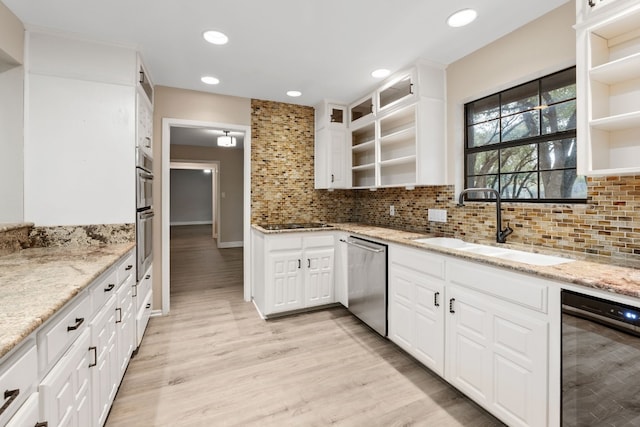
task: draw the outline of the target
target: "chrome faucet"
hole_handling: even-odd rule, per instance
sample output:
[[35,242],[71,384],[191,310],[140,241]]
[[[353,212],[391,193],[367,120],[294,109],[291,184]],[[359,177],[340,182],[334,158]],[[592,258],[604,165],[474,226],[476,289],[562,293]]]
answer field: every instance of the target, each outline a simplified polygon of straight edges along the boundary
[[460,207],[464,206],[464,195],[473,192],[489,192],[495,195],[496,207],[496,243],[505,243],[507,236],[514,232],[513,231],[508,222],[506,228],[502,229],[501,208],[501,200],[500,195],[498,191],[492,188],[468,188],[463,190],[462,190],[459,196],[459,201],[457,206]]

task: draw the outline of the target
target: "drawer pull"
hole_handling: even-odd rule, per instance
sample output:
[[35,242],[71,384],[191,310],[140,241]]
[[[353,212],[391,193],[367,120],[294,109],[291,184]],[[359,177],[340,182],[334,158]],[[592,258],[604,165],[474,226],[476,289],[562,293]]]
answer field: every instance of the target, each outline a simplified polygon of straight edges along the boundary
[[451,298],[449,302],[449,312],[453,314],[454,312],[455,314],[454,306],[455,298]]
[[128,265],[125,269],[125,271],[128,271],[132,269],[133,267],[133,265]]
[[6,400],[2,407],[0,409],[0,415],[5,411],[18,396],[21,390],[17,389],[13,389],[15,390],[5,390],[4,395],[4,399]]
[[439,297],[440,293],[439,292],[435,292],[434,295],[434,305],[435,307],[439,307],[440,306],[439,301]]
[[151,278],[151,275],[146,275],[145,278],[145,280],[147,280]]
[[67,331],[72,331],[77,330],[84,321],[84,318],[76,318],[75,321],[76,322],[74,326],[69,326],[67,327]]
[[109,284],[105,289],[104,287],[104,292],[109,292],[113,290],[115,286],[115,284]]
[[133,289],[132,294],[132,298],[135,297],[137,297],[137,284],[132,286]]
[[91,346],[90,348],[89,346],[89,351],[93,351],[94,355],[94,362],[89,364],[89,368],[93,367],[97,365],[97,347],[95,346]]
[[48,427],[48,422],[44,421],[46,422],[40,422],[36,423],[34,427]]
[[151,304],[149,303],[147,304],[146,305],[146,309],[150,309],[151,308]]
[[116,320],[115,324],[123,322],[122,321],[122,308],[118,308],[114,309],[119,313],[119,320]]

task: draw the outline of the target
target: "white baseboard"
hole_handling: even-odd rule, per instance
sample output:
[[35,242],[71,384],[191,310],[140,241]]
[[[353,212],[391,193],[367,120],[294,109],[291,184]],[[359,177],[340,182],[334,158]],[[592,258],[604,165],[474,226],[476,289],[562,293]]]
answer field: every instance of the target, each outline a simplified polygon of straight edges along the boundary
[[243,247],[243,241],[227,242],[222,242],[218,241],[218,248],[228,248]]
[[177,221],[175,222],[170,222],[170,226],[174,226],[193,225],[212,225],[212,221]]
[[152,310],[150,314],[150,317],[159,317],[163,316],[162,310]]

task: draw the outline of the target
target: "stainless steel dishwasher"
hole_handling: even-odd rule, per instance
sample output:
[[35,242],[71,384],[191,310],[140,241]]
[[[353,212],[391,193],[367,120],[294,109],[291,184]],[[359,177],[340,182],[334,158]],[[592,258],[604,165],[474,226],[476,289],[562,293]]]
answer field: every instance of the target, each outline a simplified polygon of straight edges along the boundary
[[352,236],[345,240],[340,240],[348,245],[348,308],[353,314],[382,336],[387,336],[387,245]]

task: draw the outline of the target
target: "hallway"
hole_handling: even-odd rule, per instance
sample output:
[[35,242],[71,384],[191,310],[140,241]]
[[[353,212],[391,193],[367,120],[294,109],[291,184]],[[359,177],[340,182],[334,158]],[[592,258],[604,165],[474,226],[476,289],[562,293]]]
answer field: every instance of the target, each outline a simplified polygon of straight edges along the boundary
[[218,250],[210,235],[210,226],[179,226],[171,229],[171,310],[169,316],[152,318],[138,354],[132,359],[107,421],[106,426],[320,426],[332,424],[346,426],[497,426],[503,425],[389,342],[372,332],[342,308],[334,308],[267,321],[260,320],[253,304],[242,301],[242,248]]

